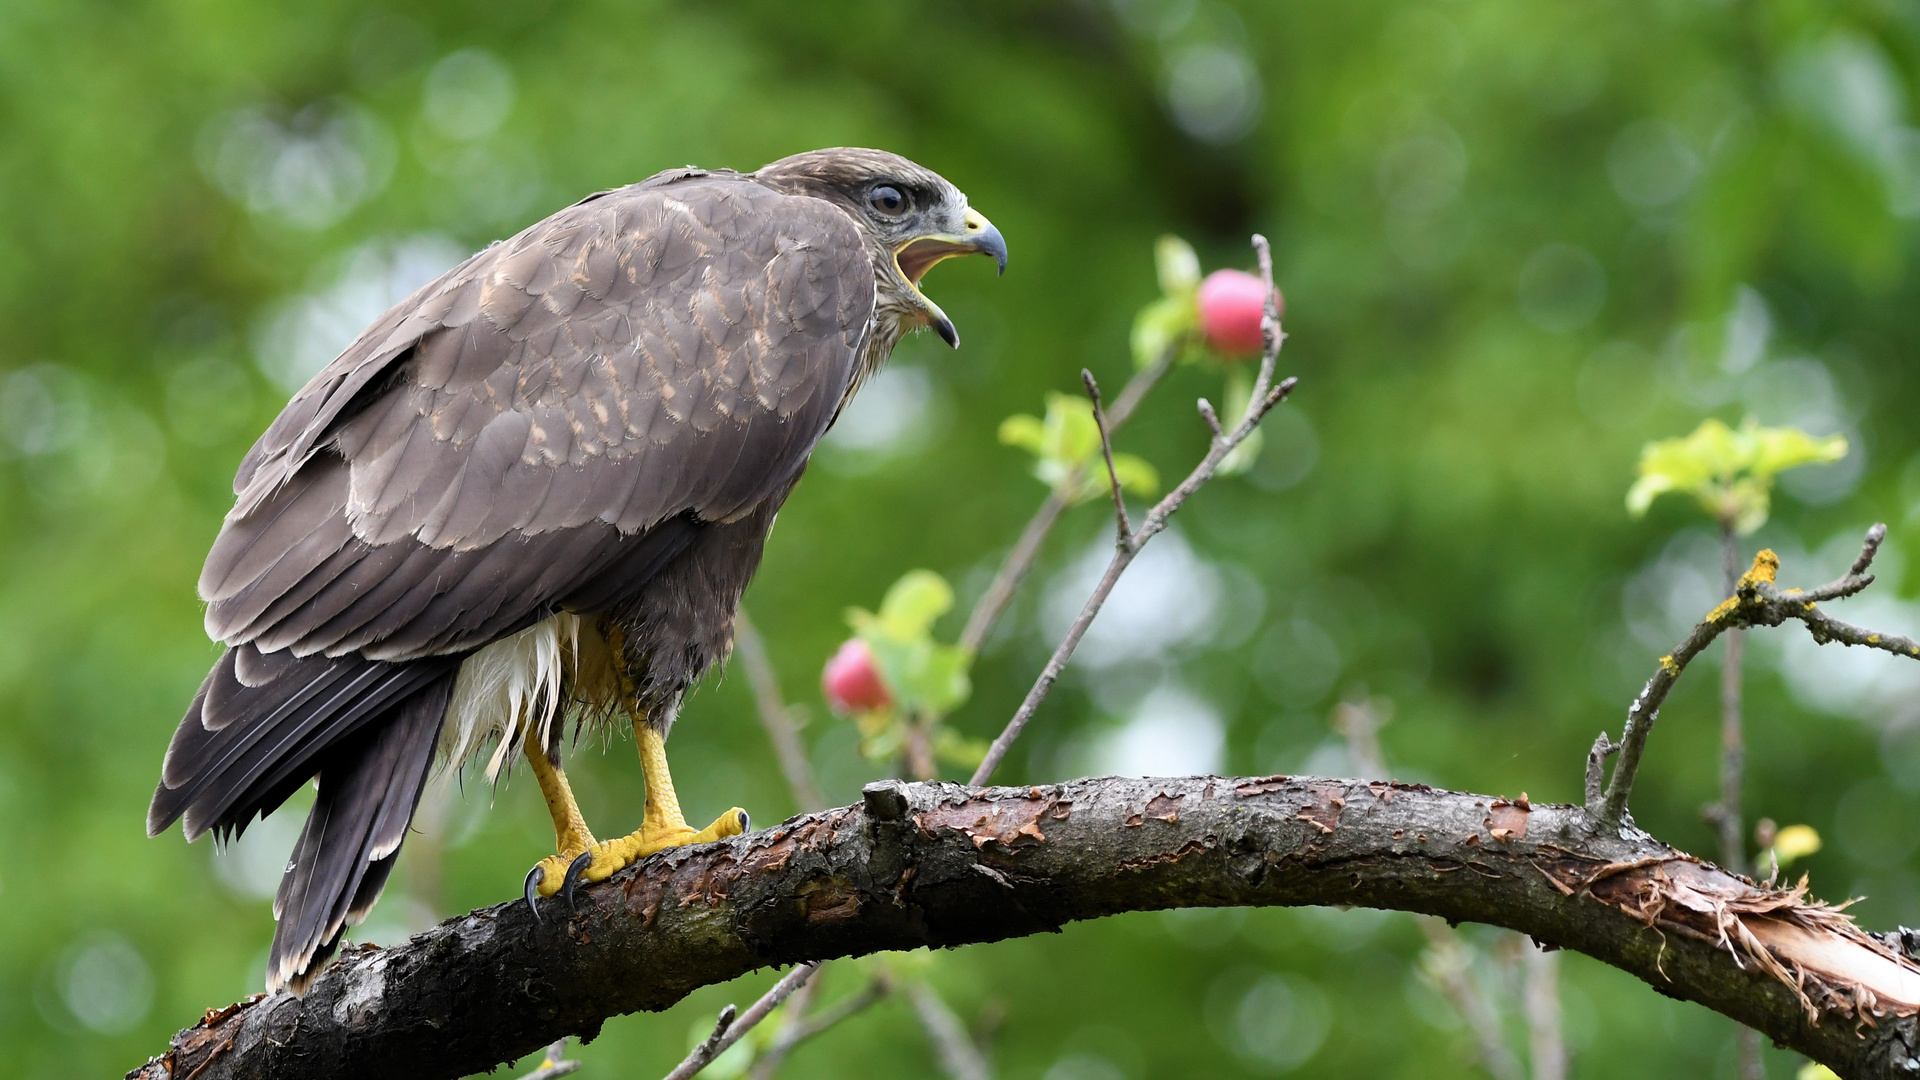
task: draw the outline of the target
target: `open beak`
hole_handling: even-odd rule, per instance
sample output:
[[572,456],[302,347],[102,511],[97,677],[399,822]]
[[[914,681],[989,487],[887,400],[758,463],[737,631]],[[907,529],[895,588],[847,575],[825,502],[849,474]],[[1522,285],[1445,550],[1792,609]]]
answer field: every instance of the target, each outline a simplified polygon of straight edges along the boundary
[[965,214],[963,231],[957,234],[936,234],[915,238],[895,250],[896,263],[902,274],[914,288],[926,309],[929,323],[951,347],[957,348],[959,343],[957,331],[945,313],[919,289],[919,283],[931,267],[948,258],[962,255],[985,254],[995,258],[999,273],[1004,274],[1008,256],[1005,240],[997,228],[981,214],[969,208]]

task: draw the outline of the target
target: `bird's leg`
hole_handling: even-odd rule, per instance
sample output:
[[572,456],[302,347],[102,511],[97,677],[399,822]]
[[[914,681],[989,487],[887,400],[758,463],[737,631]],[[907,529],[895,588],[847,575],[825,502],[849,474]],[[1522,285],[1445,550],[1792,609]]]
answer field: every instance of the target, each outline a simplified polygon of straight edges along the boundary
[[[646,789],[642,826],[630,835],[590,844],[566,866],[564,879],[558,886],[570,899],[573,885],[579,881],[598,882],[638,860],[666,848],[713,841],[743,834],[750,828],[750,817],[743,808],[731,808],[703,830],[695,831],[687,825],[679,805],[666,760],[663,736],[649,723],[643,710],[635,710],[634,728]],[[538,886],[542,895],[553,894],[545,881]]]
[[677,799],[664,748],[664,738],[644,717],[635,720],[634,727],[646,788],[643,825],[636,831],[638,858],[669,847],[706,842],[742,834],[750,828],[749,814],[739,807],[730,808],[705,829],[696,832],[687,825]]
[[585,822],[563,770],[552,762],[546,751],[530,733],[524,744],[525,753],[548,805],[556,833],[557,854],[542,860],[527,875],[526,890],[530,906],[535,892],[542,896],[551,896],[560,889],[569,866],[577,857],[595,845],[595,840]]

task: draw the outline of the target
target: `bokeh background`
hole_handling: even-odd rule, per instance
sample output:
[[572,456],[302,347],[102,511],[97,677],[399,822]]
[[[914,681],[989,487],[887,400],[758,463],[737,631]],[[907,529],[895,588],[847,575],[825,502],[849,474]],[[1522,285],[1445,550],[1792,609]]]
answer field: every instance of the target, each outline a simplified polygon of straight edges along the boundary
[[[587,193],[686,163],[748,167],[813,146],[859,143],[898,150],[948,175],[1005,231],[1014,256],[1003,281],[981,259],[941,267],[928,286],[962,328],[963,350],[913,340],[843,421],[785,512],[749,599],[831,797],[847,801],[874,771],[818,698],[819,667],[848,632],[843,614],[916,566],[945,573],[969,604],[1044,491],[995,427],[1091,369],[1111,387],[1127,376],[1132,313],[1155,296],[1153,239],[1179,232],[1214,266],[1250,266],[1249,232],[1273,237],[1299,393],[1274,419],[1259,467],[1204,490],[1136,568],[1001,777],[1016,783],[1095,773],[1350,771],[1329,714],[1342,699],[1391,703],[1380,741],[1399,777],[1557,801],[1578,797],[1583,751],[1717,592],[1716,537],[1681,499],[1632,522],[1621,504],[1641,444],[1717,415],[1847,434],[1849,458],[1790,475],[1764,532],[1794,583],[1831,577],[1875,519],[1892,524],[1879,586],[1844,610],[1886,629],[1920,630],[1920,582],[1902,568],[1920,542],[1920,379],[1915,376],[1920,5],[1911,0],[1443,0],[1345,3],[1130,0],[671,4],[598,0],[317,0],[282,6],[233,0],[26,0],[0,5],[0,1029],[6,1072],[27,1078],[118,1074],[202,1012],[257,989],[271,926],[268,899],[298,817],[283,812],[225,854],[141,827],[165,742],[214,655],[192,589],[240,455],[293,389],[385,307],[460,258]],[[1427,937],[1410,915],[1304,910],[1130,916],[934,958],[927,977],[990,1042],[1003,1077],[1087,1080],[1303,1075],[1482,1076],[1467,1030],[1420,968]],[[1920,667],[1842,653],[1775,630],[1749,650],[1750,813],[1815,825],[1829,844],[1805,864],[1823,897],[1856,896],[1870,926],[1920,921]],[[392,941],[453,912],[508,898],[552,837],[533,785],[469,780],[431,796],[393,884],[359,940]],[[1578,956],[1561,965],[1575,1076],[1732,1076],[1733,1024]],[[1071,512],[979,667],[959,728],[990,736],[1022,695],[1110,540],[1097,502]],[[794,809],[737,673],[699,691],[672,743],[690,818],[739,802],[768,822]],[[1715,796],[1715,678],[1703,668],[1676,692],[1636,793],[1639,822],[1684,848],[1715,849],[1698,809]],[[757,995],[769,974],[702,991],[665,1014],[615,1018],[581,1055],[587,1078],[660,1076],[723,1003]],[[784,1076],[935,1075],[933,1054],[907,1003],[891,999],[798,1051]],[[1192,398],[1219,394],[1220,370],[1199,364],[1170,375],[1121,442],[1175,476],[1204,451]],[[590,818],[608,828],[638,820],[638,767],[622,744],[584,748],[572,772]],[[1772,1075],[1793,1075],[1798,1059],[1769,1049]]]

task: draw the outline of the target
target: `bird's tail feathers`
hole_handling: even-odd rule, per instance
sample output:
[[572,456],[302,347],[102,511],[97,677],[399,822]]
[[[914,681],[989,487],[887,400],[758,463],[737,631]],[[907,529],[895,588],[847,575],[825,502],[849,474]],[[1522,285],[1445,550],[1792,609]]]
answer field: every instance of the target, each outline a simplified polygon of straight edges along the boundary
[[302,994],[336,948],[346,927],[360,923],[378,899],[394,864],[432,764],[453,683],[450,670],[392,707],[391,720],[369,724],[329,749],[318,773],[318,793],[272,906],[278,923],[268,959],[267,990],[289,987]]

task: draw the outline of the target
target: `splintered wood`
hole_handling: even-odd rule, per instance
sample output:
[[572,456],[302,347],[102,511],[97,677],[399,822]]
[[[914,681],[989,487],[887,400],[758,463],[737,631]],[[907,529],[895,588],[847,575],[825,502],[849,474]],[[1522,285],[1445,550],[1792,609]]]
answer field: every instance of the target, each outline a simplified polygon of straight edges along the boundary
[[1920,966],[1864,932],[1839,907],[1806,899],[1806,879],[1789,889],[1761,888],[1688,858],[1672,857],[1603,865],[1586,879],[1586,889],[1594,896],[1662,932],[1674,932],[1706,940],[1727,951],[1743,969],[1750,964],[1792,988],[1811,1021],[1817,1022],[1823,1011],[1835,1011],[1869,1024],[1875,1014],[1912,1015],[1920,1011]]

